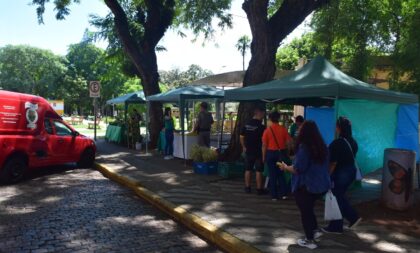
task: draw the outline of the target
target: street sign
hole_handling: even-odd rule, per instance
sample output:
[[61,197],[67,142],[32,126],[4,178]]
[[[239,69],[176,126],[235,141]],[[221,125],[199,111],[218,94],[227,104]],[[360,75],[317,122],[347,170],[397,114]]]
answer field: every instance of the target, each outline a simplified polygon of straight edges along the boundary
[[89,85],[89,89],[90,97],[94,97],[95,98],[100,97],[100,82],[98,81],[90,81]]

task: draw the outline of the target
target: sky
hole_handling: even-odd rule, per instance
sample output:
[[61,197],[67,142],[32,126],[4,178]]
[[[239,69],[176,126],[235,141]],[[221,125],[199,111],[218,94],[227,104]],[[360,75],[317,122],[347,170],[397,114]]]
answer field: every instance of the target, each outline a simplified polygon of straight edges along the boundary
[[[48,4],[44,16],[44,24],[38,24],[35,6],[30,5],[31,0],[0,0],[0,47],[7,45],[19,45],[23,44],[50,50],[59,55],[65,55],[70,44],[77,43],[81,41],[85,29],[94,30],[94,28],[89,26],[89,14],[104,16],[108,13],[108,9],[102,0],[81,0],[81,4],[72,4],[70,14],[63,22],[55,19],[52,3]],[[159,44],[168,50],[158,53],[158,65],[160,70],[170,70],[176,68],[183,70],[187,69],[189,65],[196,64],[215,73],[220,73],[229,71],[242,70],[242,57],[234,45],[242,35],[251,35],[245,12],[241,8],[243,0],[234,0],[230,12],[233,16],[233,28],[223,31],[217,30],[213,40],[205,41],[200,37],[193,43],[194,36],[186,31],[187,38],[181,38],[176,31],[169,30]],[[294,38],[299,37],[310,28],[306,24],[309,18],[290,35],[285,42],[290,41]],[[101,41],[96,43],[101,48],[106,48],[106,41]],[[246,56],[246,66],[250,58],[249,52]]]

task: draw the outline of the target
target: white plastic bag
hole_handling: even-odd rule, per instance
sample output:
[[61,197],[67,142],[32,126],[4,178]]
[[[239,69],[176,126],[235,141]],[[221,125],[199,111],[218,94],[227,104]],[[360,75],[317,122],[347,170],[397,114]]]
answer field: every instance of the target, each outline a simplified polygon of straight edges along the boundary
[[325,198],[325,204],[324,219],[328,221],[331,220],[338,220],[342,219],[342,215],[337,202],[336,198],[331,191],[332,190],[329,190],[326,195]]
[[356,181],[361,181],[363,178],[361,171],[357,163],[358,162],[355,162],[356,172]]

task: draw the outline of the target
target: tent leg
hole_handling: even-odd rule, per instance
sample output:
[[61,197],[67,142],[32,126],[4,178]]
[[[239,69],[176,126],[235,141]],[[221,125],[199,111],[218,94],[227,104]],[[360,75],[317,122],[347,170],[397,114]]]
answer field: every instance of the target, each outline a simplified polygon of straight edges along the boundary
[[222,117],[221,128],[219,142],[219,149],[221,153],[222,147],[223,135],[225,116],[225,102],[223,102],[222,105],[223,106],[222,109]]
[[148,148],[149,132],[149,116],[150,108],[150,104],[151,103],[147,102],[146,107],[146,111],[147,111],[146,115],[145,119],[146,117],[146,133],[145,150],[147,156],[148,153]]

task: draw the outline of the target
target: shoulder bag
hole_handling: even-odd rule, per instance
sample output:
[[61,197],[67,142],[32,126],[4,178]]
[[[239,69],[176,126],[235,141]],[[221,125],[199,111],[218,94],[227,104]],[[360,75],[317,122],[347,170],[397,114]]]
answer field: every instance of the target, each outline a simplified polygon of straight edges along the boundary
[[360,169],[358,165],[356,160],[355,155],[352,148],[350,143],[344,138],[342,138],[347,144],[351,151],[354,159],[354,163],[356,170],[356,179],[357,181],[361,181],[363,177]]

